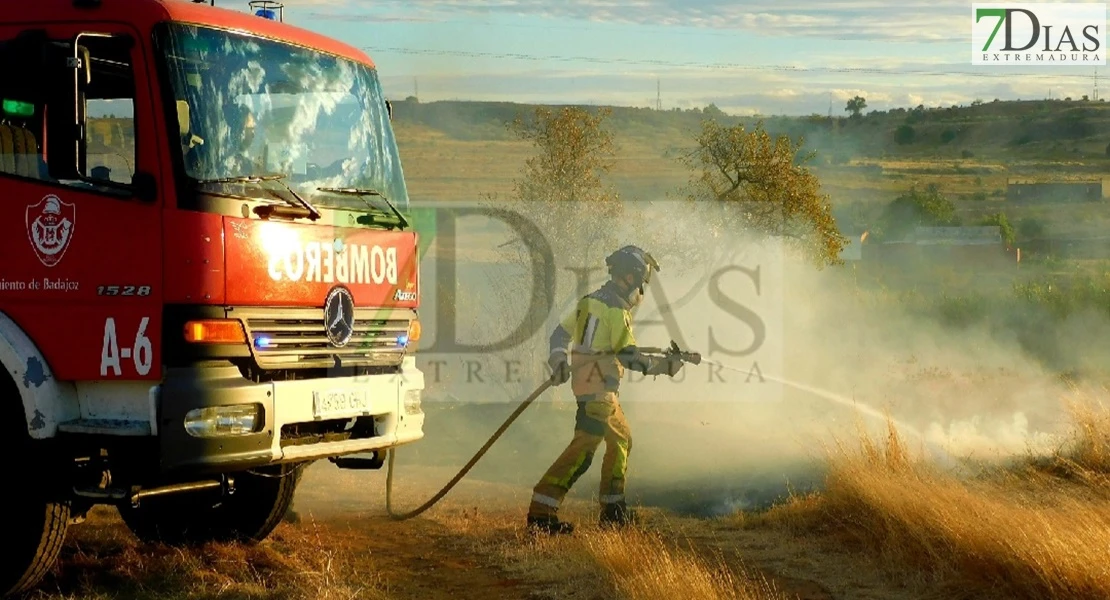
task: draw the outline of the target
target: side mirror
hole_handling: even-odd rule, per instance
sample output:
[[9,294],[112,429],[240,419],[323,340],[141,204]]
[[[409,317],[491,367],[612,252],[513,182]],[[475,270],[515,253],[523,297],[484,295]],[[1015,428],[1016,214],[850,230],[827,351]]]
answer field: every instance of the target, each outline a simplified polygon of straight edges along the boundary
[[144,202],[155,202],[158,198],[158,187],[156,178],[150,173],[140,171],[135,173],[132,178],[132,185],[135,197]]

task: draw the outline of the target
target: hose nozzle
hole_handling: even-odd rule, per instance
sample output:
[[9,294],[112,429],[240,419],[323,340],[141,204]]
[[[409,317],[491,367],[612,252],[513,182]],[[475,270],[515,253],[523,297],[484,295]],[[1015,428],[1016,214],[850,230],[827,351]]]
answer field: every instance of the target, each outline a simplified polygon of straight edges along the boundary
[[672,340],[669,348],[667,354],[674,356],[678,356],[684,362],[696,365],[701,364],[701,357],[700,353],[681,350],[675,341]]

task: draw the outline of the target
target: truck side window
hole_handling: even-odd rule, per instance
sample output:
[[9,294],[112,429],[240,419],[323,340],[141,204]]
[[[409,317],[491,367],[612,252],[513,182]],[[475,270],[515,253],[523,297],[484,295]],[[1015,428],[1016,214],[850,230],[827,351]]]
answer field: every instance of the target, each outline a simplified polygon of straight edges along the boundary
[[35,179],[49,179],[44,153],[45,147],[45,115],[46,101],[40,92],[42,83],[28,84],[37,75],[33,60],[27,57],[35,55],[36,45],[26,42],[19,36],[0,39],[0,98],[0,176],[10,176]]
[[79,141],[78,170],[85,184],[118,186],[131,184],[136,168],[135,87],[134,76],[129,46],[116,39],[90,37],[81,39],[81,44],[88,49],[89,69],[88,83],[83,88],[84,139]]
[[134,174],[135,145],[134,104],[132,98],[113,98],[87,100],[87,120],[85,154],[86,177],[98,181],[109,181],[121,184],[129,184]]
[[41,120],[35,121],[34,115],[41,112],[41,108],[30,102],[5,98],[0,109],[0,173],[32,178],[45,178],[46,173],[45,164],[42,155],[41,135],[36,135],[36,130],[41,131]]

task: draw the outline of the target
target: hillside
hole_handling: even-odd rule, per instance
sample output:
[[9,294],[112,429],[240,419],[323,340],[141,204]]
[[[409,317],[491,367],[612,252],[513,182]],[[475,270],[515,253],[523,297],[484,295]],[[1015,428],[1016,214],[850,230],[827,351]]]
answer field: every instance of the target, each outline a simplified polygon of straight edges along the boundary
[[[715,118],[723,122],[753,124],[761,119],[769,131],[807,139],[807,148],[818,151],[824,162],[838,164],[852,159],[927,156],[934,159],[966,159],[975,157],[1009,161],[1090,160],[1107,158],[1107,145],[1110,140],[1110,106],[1103,101],[1039,100],[980,103],[942,108],[915,107],[865,113],[858,117],[814,115],[803,117],[739,117],[727,115],[712,106],[703,109],[660,111],[645,108],[611,107],[610,125],[619,136],[631,138],[654,137],[681,144],[705,117]],[[402,125],[418,125],[439,131],[458,141],[487,141],[512,139],[504,126],[518,115],[531,110],[531,105],[502,102],[442,101],[422,104],[411,99],[395,102],[395,122]]]
[[[1103,204],[1008,203],[1005,199],[1008,180],[1052,181],[1101,179],[1110,165],[1110,106],[1103,102],[1054,100],[977,103],[969,106],[928,109],[924,107],[870,112],[855,118],[845,116],[767,117],[762,121],[769,132],[804,140],[805,149],[816,152],[811,164],[833,204],[843,230],[865,230],[881,208],[910,187],[935,184],[955,202],[961,219],[969,223],[1002,211],[1010,222],[1036,221],[1047,236],[1102,236],[1110,226],[1110,215]],[[448,101],[422,104],[410,99],[394,103],[394,123],[413,200],[468,200],[490,193],[508,193],[530,148],[513,138],[506,125],[519,115],[526,115],[534,108],[526,104]],[[705,109],[660,111],[642,108],[612,107],[608,122],[619,148],[610,179],[626,197],[654,200],[679,191],[691,174],[677,159],[690,146],[702,120],[709,116],[727,123],[755,124],[757,118],[728,116],[711,106]]]

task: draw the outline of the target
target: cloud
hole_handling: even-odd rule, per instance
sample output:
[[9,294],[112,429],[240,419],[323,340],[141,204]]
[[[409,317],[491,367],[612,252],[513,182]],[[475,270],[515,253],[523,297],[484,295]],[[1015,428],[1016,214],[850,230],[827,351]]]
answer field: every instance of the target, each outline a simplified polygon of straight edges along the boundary
[[[944,0],[907,6],[868,0],[817,2],[758,0],[741,4],[715,0],[389,0],[290,0],[285,4],[293,11],[298,5],[321,21],[320,31],[326,32],[338,18],[348,22],[405,22],[418,24],[371,38],[359,37],[349,40],[369,51],[379,65],[386,90],[393,97],[409,96],[418,78],[421,100],[449,99],[654,106],[658,79],[665,107],[715,105],[736,114],[825,114],[831,100],[835,114],[843,114],[844,103],[856,94],[866,97],[869,111],[918,106],[947,106],[976,100],[1030,98],[1078,96],[1092,93],[1091,69],[1082,67],[1037,68],[979,67],[970,64],[970,8],[967,3]],[[474,31],[445,37],[442,28],[421,28],[419,23],[451,23],[450,31]],[[901,42],[948,42],[909,47]],[[542,17],[578,20],[571,24],[546,20]],[[738,51],[731,39],[743,41],[746,50]],[[497,31],[505,31],[508,42],[498,42]],[[767,42],[756,36],[780,36]]]
[[[967,3],[945,0],[910,6],[867,1],[797,2],[751,2],[741,5],[723,0],[644,0],[624,1],[590,0],[383,0],[376,2],[367,10],[359,3],[349,0],[333,3],[331,14],[345,18],[376,18],[369,15],[377,11],[418,15],[418,20],[446,20],[459,17],[477,17],[526,16],[570,19],[603,23],[633,24],[656,27],[685,27],[710,30],[747,31],[766,36],[809,37],[849,40],[896,40],[910,42],[966,42],[970,33],[970,11]],[[321,6],[320,2],[305,0],[306,5]]]
[[[376,23],[388,22],[405,23],[430,23],[441,22],[441,19],[432,16],[428,16],[413,14],[390,14],[375,14],[372,20]],[[354,16],[350,14],[338,13],[312,12],[311,15],[314,19],[326,21],[348,21],[352,19],[360,20],[366,17],[364,15]]]

